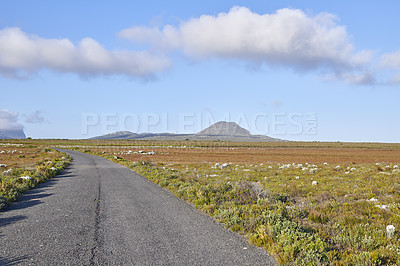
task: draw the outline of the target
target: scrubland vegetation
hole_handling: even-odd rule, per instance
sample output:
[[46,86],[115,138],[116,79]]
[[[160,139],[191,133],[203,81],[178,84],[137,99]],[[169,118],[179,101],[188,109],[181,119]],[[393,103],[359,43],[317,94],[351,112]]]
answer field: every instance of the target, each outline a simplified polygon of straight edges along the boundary
[[[252,244],[263,247],[275,256],[280,263],[302,265],[368,265],[391,264],[395,265],[400,263],[400,246],[398,230],[400,226],[399,182],[400,174],[394,164],[370,164],[332,165],[311,165],[307,166],[274,164],[260,165],[242,165],[232,164],[223,169],[209,164],[168,165],[156,164],[147,161],[131,162],[109,156],[109,158],[127,166],[194,205],[203,212],[208,214],[232,230],[245,235]],[[387,232],[387,226],[392,226],[396,229],[393,234]]]
[[5,142],[0,144],[0,209],[4,208],[9,203],[16,200],[20,195],[29,189],[34,187],[38,184],[54,176],[67,166],[70,162],[70,158],[65,154],[41,145],[34,145],[27,143],[11,143]]

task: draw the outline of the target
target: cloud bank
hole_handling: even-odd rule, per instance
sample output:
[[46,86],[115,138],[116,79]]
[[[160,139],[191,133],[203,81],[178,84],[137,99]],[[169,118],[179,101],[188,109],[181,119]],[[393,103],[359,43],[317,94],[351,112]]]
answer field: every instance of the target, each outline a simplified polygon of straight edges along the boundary
[[273,13],[259,14],[245,7],[233,7],[230,11],[214,15],[204,15],[184,21],[177,26],[167,25],[160,28],[137,26],[125,29],[118,33],[119,38],[127,39],[136,44],[147,44],[149,49],[140,51],[133,50],[108,50],[92,38],[85,38],[76,44],[68,39],[47,39],[26,33],[18,28],[7,28],[0,30],[0,75],[11,78],[27,78],[44,69],[62,73],[75,73],[82,77],[120,75],[145,78],[151,77],[172,67],[171,53],[175,51],[181,52],[188,60],[205,60],[214,59],[239,61],[255,67],[267,66],[287,68],[299,73],[314,71],[327,81],[338,80],[354,85],[400,84],[400,51],[385,54],[379,58],[381,69],[391,69],[396,72],[388,81],[376,82],[377,69],[370,66],[375,54],[369,50],[356,50],[345,26],[338,24],[337,17],[329,13],[320,13],[316,15],[310,15],[299,9],[283,8]]
[[315,16],[310,16],[298,9],[281,9],[272,14],[257,14],[245,7],[234,7],[227,13],[221,13],[216,16],[205,15],[183,22],[177,27],[167,25],[162,28],[136,27],[129,28],[120,32],[119,36],[130,40],[135,43],[148,43],[154,48],[165,51],[172,49],[180,49],[189,59],[202,60],[212,58],[240,60],[258,65],[266,64],[286,67],[300,72],[317,70],[329,73],[338,78],[354,84],[372,82],[371,75],[363,70],[373,55],[371,51],[362,51],[356,52],[345,27],[337,24],[335,15],[327,13],[321,13]]
[[19,113],[17,112],[12,112],[6,109],[0,109],[0,130],[22,130],[23,128],[23,126],[17,122],[19,117]]
[[43,69],[49,69],[57,72],[66,73],[75,73],[81,76],[114,75],[123,75],[135,77],[147,77],[164,70],[170,66],[169,58],[161,56],[145,51],[140,52],[123,50],[121,51],[115,50],[111,51],[106,49],[96,41],[90,38],[84,38],[76,45],[67,39],[45,39],[34,35],[30,35],[22,31],[18,28],[6,28],[0,31],[0,74],[7,77],[14,78],[25,78],[34,74]]

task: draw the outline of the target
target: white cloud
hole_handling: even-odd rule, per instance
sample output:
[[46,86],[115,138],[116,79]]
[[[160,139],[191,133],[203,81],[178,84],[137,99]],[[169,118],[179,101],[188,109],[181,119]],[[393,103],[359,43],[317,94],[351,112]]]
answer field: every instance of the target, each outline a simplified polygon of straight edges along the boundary
[[271,103],[271,104],[273,107],[278,108],[282,106],[283,104],[284,103],[280,100],[273,100]]
[[107,75],[124,75],[136,77],[143,77],[150,76],[169,67],[171,62],[164,56],[157,55],[144,51],[139,52],[135,51],[123,51],[115,50],[111,51],[104,48],[96,41],[90,38],[82,39],[78,45],[74,45],[69,39],[46,39],[25,33],[18,28],[6,28],[0,31],[0,74],[12,78],[22,78],[27,77],[43,69],[48,69],[60,72],[69,72],[84,76]]
[[398,72],[389,79],[389,84],[394,85],[400,84],[400,72]]
[[370,71],[359,71],[357,72],[344,72],[332,74],[328,74],[323,76],[323,80],[328,81],[332,81],[341,80],[351,85],[373,85],[378,83],[376,80],[375,74]]
[[23,128],[23,126],[16,121],[18,121],[19,113],[17,112],[12,112],[6,109],[0,109],[0,130],[22,130]]
[[363,71],[362,68],[371,60],[372,52],[368,51],[356,52],[345,27],[337,24],[335,15],[327,13],[321,13],[315,16],[310,16],[298,9],[281,9],[272,14],[257,14],[245,7],[234,7],[227,13],[221,13],[216,16],[205,15],[182,22],[178,27],[168,25],[162,28],[133,27],[120,32],[119,36],[137,43],[149,43],[155,48],[164,49],[181,49],[185,55],[192,59],[220,58],[225,59],[238,59],[258,65],[263,64],[284,66],[299,71],[318,70],[331,72],[338,76],[342,73],[350,71]]
[[387,53],[381,56],[381,60],[380,64],[384,67],[391,68],[396,68],[400,69],[400,50],[397,51],[392,53]]
[[394,85],[400,84],[400,54],[400,50],[396,51],[397,52],[383,54],[380,59],[380,65],[382,68],[391,69],[396,70],[394,71],[399,71],[395,74],[389,79],[388,83]]
[[24,116],[26,117],[25,122],[28,123],[41,123],[45,122],[45,118],[41,115],[41,111],[36,111],[32,113],[28,116]]

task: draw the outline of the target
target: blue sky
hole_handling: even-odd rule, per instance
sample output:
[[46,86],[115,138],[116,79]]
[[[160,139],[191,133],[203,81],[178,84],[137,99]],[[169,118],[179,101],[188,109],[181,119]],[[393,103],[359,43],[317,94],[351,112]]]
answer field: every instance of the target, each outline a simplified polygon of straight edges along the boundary
[[215,122],[222,120],[235,121],[253,133],[293,140],[400,142],[400,130],[400,37],[398,33],[400,3],[396,1],[353,1],[346,3],[319,1],[117,1],[6,1],[0,1],[0,129],[23,128],[27,136],[35,138],[86,138],[116,131],[194,133]]

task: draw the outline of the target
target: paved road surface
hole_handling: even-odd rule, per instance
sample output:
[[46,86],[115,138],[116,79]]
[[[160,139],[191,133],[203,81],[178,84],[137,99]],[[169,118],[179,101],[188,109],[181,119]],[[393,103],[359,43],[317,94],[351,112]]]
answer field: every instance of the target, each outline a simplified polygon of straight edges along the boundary
[[138,265],[274,265],[275,261],[262,250],[248,244],[244,238],[225,229],[210,218],[201,214],[192,207],[168,192],[126,168],[102,158],[73,151],[66,151],[73,157],[73,163],[60,175],[28,192],[17,202],[12,204],[4,211],[0,212],[0,264],[73,265],[113,265],[117,264]]

